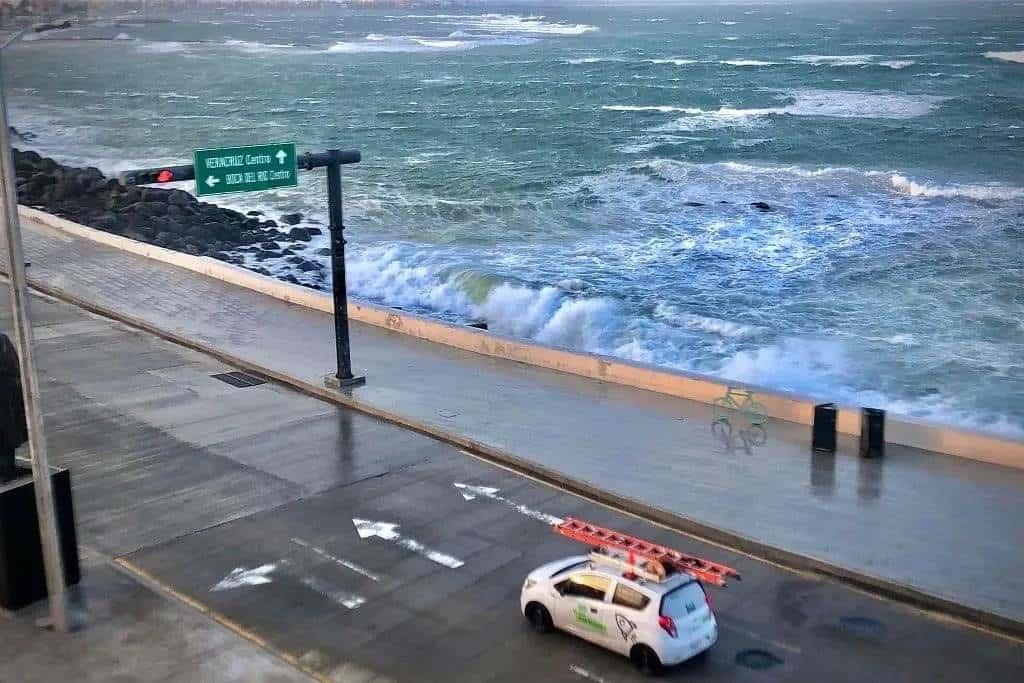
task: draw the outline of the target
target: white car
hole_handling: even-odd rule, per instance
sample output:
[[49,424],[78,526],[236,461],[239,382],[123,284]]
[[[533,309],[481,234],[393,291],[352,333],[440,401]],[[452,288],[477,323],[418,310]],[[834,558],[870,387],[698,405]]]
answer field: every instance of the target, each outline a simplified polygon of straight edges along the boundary
[[657,673],[663,665],[670,666],[704,654],[718,639],[717,623],[711,609],[711,601],[700,582],[687,573],[671,573],[659,580],[651,581],[615,565],[600,561],[593,555],[568,558],[541,566],[529,574],[521,592],[521,610],[534,629],[543,632],[556,628],[564,630],[628,657],[645,673]]

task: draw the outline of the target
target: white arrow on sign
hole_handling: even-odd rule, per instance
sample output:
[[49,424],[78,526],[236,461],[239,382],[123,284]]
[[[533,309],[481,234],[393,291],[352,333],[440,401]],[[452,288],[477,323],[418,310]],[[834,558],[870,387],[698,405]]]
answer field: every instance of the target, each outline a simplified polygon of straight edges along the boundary
[[286,151],[280,150],[275,155],[278,160],[280,165],[284,164],[287,157]]
[[519,513],[550,525],[557,525],[563,523],[563,519],[528,507],[499,495],[500,489],[491,487],[469,485],[454,481],[453,486],[458,489],[466,501],[471,501],[479,497],[487,498],[507,505],[514,508]]
[[221,181],[217,178],[212,176],[208,176],[205,182],[208,186],[208,187],[212,188]]
[[420,554],[434,562],[453,569],[461,567],[464,563],[459,559],[431,549],[412,539],[406,538],[399,534],[397,524],[353,518],[353,523],[360,538],[367,538],[376,536],[384,540],[391,541],[408,550]]
[[210,589],[212,591],[218,591],[231,589],[243,586],[252,586],[271,583],[272,579],[268,577],[277,569],[277,564],[267,564],[251,569],[246,569],[242,567],[236,568]]

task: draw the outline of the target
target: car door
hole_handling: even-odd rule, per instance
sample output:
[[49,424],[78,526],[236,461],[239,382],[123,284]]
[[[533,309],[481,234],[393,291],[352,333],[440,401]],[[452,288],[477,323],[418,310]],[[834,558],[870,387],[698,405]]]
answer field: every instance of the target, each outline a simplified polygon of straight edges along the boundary
[[623,654],[628,654],[633,645],[638,642],[640,627],[649,616],[645,616],[645,612],[652,599],[636,588],[619,579],[615,585],[611,594],[611,599],[608,611],[615,628],[610,629],[610,642],[607,647]]
[[595,573],[587,572],[577,572],[555,586],[560,595],[555,617],[556,625],[583,638],[606,646],[610,644],[610,637],[614,625],[610,619],[606,599],[611,582],[609,578]]

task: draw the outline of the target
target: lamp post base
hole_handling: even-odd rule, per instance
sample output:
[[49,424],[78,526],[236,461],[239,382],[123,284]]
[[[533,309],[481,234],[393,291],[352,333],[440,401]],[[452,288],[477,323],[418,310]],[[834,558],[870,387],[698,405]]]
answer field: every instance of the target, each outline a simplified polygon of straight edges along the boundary
[[358,386],[365,385],[366,381],[365,376],[353,376],[349,378],[343,379],[338,378],[336,374],[329,374],[324,377],[324,385],[332,389],[339,390],[346,389]]

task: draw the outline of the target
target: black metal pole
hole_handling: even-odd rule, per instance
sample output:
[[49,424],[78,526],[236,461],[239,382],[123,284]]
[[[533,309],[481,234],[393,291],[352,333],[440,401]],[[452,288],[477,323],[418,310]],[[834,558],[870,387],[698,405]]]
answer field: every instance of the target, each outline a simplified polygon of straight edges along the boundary
[[336,377],[340,386],[351,386],[364,383],[366,378],[354,376],[351,369],[349,333],[347,311],[347,295],[345,261],[345,246],[342,201],[341,168],[341,150],[328,150],[327,174],[333,298],[337,365]]

